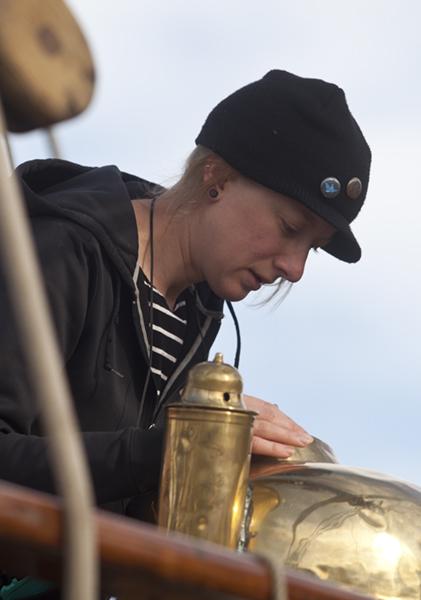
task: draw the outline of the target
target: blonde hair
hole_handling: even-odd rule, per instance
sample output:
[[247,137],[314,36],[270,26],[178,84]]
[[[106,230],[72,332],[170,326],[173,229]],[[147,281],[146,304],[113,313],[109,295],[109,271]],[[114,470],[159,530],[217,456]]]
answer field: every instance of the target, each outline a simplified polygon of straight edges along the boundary
[[[198,145],[191,153],[188,157],[185,163],[184,170],[180,178],[174,185],[163,192],[162,196],[165,196],[174,212],[174,216],[178,214],[186,215],[196,208],[206,196],[211,187],[219,182],[238,177],[239,173],[219,156],[209,149],[203,146]],[[212,165],[211,179],[206,182],[204,180],[204,174],[208,165]]]

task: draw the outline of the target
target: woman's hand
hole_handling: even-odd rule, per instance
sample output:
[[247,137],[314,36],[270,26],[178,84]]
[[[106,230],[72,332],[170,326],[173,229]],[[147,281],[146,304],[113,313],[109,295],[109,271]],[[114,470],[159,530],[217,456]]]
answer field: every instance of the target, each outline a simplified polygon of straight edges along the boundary
[[243,398],[247,409],[258,413],[254,421],[252,445],[252,453],[280,458],[286,458],[294,452],[291,446],[300,447],[304,447],[313,441],[313,438],[301,427],[286,415],[275,405],[255,397],[244,395]]

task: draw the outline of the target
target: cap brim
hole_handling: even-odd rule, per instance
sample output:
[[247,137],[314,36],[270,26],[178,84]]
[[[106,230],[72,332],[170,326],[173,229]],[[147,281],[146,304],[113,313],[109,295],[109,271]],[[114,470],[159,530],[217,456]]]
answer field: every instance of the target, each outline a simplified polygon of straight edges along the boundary
[[348,224],[348,231],[344,231],[338,230],[327,245],[322,247],[322,249],[338,259],[348,263],[355,263],[359,261],[361,257],[361,249]]
[[347,220],[337,211],[332,207],[326,204],[319,199],[313,196],[310,197],[303,194],[299,196],[295,194],[295,198],[320,217],[337,229],[329,243],[322,247],[322,249],[338,259],[348,263],[354,263],[359,261],[361,257],[361,249],[353,233]]

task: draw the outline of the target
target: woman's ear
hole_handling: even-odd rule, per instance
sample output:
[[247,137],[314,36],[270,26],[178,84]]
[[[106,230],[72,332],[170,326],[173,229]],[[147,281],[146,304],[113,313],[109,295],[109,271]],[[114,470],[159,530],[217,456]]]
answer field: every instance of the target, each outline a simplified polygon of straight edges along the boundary
[[203,182],[207,185],[211,185],[215,183],[215,175],[216,167],[214,162],[207,162],[204,167],[203,172]]
[[[218,170],[217,166],[214,162],[210,162],[205,164],[203,172],[203,181],[206,187],[214,189],[218,191],[218,193],[223,191],[227,179],[226,175],[224,178],[220,172],[218,175]],[[217,196],[210,196],[214,198]]]

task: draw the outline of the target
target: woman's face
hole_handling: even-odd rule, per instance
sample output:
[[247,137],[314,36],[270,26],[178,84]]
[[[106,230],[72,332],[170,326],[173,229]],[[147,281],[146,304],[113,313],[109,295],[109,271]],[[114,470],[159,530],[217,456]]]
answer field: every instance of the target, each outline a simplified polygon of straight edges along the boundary
[[196,267],[215,293],[225,299],[236,301],[244,298],[251,291],[259,289],[261,285],[273,282],[281,277],[291,282],[296,282],[302,277],[309,250],[325,245],[334,233],[335,228],[309,210],[296,200],[289,198],[244,178],[238,177],[217,188],[219,192],[217,199],[209,198],[200,213],[198,235],[195,239],[193,261],[197,261]]

